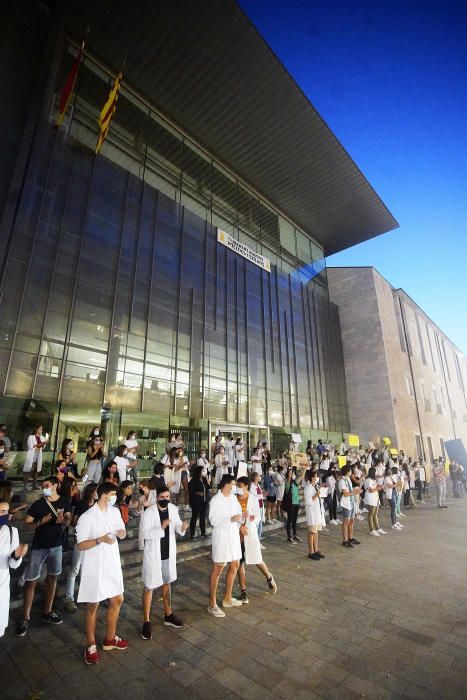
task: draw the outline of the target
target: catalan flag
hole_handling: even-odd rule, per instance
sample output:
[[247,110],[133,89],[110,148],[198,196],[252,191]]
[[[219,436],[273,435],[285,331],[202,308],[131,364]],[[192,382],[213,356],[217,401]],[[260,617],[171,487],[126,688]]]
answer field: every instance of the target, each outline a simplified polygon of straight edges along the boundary
[[107,135],[112,117],[115,111],[120,89],[120,85],[122,78],[122,73],[120,72],[117,76],[111,90],[107,101],[102,109],[98,122],[101,131],[99,137],[95,150],[96,154],[99,153],[101,147]]
[[59,113],[56,120],[56,126],[59,127],[62,123],[64,118],[73,93],[79,69],[81,62],[84,49],[84,41],[83,41],[70,71],[65,82],[60,98]]

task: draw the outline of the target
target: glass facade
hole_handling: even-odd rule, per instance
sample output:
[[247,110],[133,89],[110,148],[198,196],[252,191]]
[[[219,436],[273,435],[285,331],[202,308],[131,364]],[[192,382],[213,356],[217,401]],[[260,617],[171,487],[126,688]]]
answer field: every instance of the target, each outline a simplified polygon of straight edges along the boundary
[[[70,435],[84,442],[88,429],[96,423],[105,426],[109,442],[115,445],[131,427],[147,442],[148,453],[164,442],[170,426],[185,426],[199,431],[206,442],[211,422],[267,428],[273,443],[286,433],[301,432],[304,438],[326,434],[337,436],[348,429],[344,375],[337,307],[329,303],[323,253],[318,244],[130,91],[123,87],[109,134],[100,155],[93,154],[97,138],[96,117],[108,93],[108,74],[88,59],[81,67],[76,96],[63,130],[52,126],[53,110],[41,125],[28,166],[4,270],[0,310],[0,411],[20,449],[28,429],[37,420],[45,422],[54,442]],[[219,227],[272,261],[270,274],[216,242]],[[67,50],[57,84],[62,84],[74,56]]]

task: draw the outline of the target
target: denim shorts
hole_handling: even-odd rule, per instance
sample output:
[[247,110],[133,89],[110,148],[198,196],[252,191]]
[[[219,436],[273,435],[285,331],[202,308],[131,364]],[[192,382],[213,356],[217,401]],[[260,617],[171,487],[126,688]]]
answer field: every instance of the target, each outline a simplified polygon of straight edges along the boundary
[[351,519],[354,517],[355,509],[354,505],[352,505],[352,507],[350,509],[342,508],[342,512],[344,520],[345,519]]
[[26,571],[25,578],[26,581],[34,581],[39,579],[42,567],[47,562],[47,574],[50,575],[57,576],[61,574],[62,568],[62,546],[59,546],[46,549],[33,549],[31,550],[29,563]]

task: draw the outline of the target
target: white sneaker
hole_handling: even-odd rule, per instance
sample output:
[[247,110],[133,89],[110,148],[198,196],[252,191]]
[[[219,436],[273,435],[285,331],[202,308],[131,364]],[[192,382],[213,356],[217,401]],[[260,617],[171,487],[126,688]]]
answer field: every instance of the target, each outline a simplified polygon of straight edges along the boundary
[[207,609],[208,613],[218,618],[223,618],[225,617],[225,613],[221,610],[217,604],[214,606],[208,606]]
[[266,520],[265,523],[267,525],[271,525],[273,521],[271,520]]
[[341,523],[343,522],[338,519],[336,519],[335,524],[339,525],[343,524]]
[[378,531],[373,530],[372,532],[371,530],[369,534],[372,536],[377,536],[379,537],[380,535]]
[[360,521],[363,521],[365,519],[364,516],[363,516],[359,514],[359,515],[356,516],[356,519]]
[[383,535],[387,534],[385,530],[384,532],[384,530],[380,528],[380,529],[375,532],[378,532],[378,534]]
[[243,601],[235,598],[231,598],[233,599],[230,601],[223,600],[222,605],[223,608],[227,608],[243,606]]
[[398,530],[401,528],[399,528],[397,523],[393,525],[392,524],[392,529],[394,529]]
[[407,515],[401,512],[398,516],[399,517],[403,517],[405,518],[406,516]]
[[368,510],[365,508],[364,508],[360,511],[363,513],[368,513]]
[[264,545],[260,544],[260,548],[263,550],[267,549],[266,548]]
[[400,523],[397,523],[397,524],[399,528],[399,529],[403,529],[404,527],[405,526]]

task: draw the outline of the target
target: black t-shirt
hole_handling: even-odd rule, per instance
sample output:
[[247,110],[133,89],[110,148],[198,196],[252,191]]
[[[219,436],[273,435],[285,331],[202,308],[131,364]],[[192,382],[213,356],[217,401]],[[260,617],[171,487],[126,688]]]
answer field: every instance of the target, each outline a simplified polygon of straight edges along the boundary
[[[164,536],[160,539],[161,553],[161,560],[167,560],[169,557],[169,531],[170,529],[168,525],[164,531]],[[159,509],[160,520],[162,527],[166,520],[169,520],[168,507],[164,510]]]
[[[57,524],[56,519],[51,509],[47,503],[47,499],[43,497],[31,504],[27,514],[37,521],[46,515],[51,514],[52,518],[50,521],[37,527],[34,533],[31,549],[48,549],[54,547],[62,546],[62,524]],[[64,513],[70,512],[70,500],[64,497],[60,497],[56,501],[50,502],[55,510],[62,509]]]
[[85,501],[81,499],[77,504],[75,508],[73,513],[77,520],[78,520],[80,516],[88,510],[91,506]]

